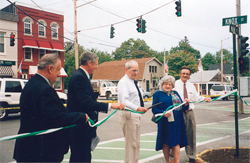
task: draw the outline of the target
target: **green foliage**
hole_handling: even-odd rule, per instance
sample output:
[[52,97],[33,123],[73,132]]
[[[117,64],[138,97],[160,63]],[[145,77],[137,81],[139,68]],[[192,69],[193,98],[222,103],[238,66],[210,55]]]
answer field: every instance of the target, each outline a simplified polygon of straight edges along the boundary
[[158,55],[159,54],[158,52],[151,49],[150,48],[146,43],[144,40],[140,40],[140,39],[135,40],[132,38],[131,38],[127,41],[123,42],[121,46],[115,50],[116,51],[111,54],[114,56],[114,60],[121,60],[122,58],[129,59],[143,58],[148,57],[154,57]]
[[193,73],[197,71],[198,63],[197,59],[192,55],[194,54],[188,53],[183,52],[185,51],[180,51],[178,52],[172,53],[168,56],[166,56],[166,60],[168,60],[169,71],[169,75],[171,75],[178,79],[180,78],[179,71],[180,73],[180,68],[183,66],[187,66],[191,69],[191,73]]
[[183,41],[182,39],[179,43],[179,46],[173,47],[170,49],[170,54],[182,51],[185,51],[185,53],[191,53],[197,60],[201,58],[200,51],[197,50],[192,47],[191,46],[189,43],[189,42],[186,36],[185,37]]
[[215,57],[212,53],[208,52],[209,53],[206,53],[204,57],[202,59],[202,65],[204,70],[208,70],[210,64],[215,64],[216,62]]
[[[228,50],[227,49],[223,49],[223,62],[228,63],[232,63],[233,61],[233,53],[232,53]],[[221,64],[221,51],[220,50],[216,52],[215,56],[216,64]]]

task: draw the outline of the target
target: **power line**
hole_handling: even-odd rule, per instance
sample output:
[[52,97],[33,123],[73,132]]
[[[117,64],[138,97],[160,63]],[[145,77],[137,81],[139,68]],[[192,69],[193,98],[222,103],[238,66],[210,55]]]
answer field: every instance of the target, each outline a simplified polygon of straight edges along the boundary
[[[171,3],[175,1],[176,0],[172,0],[172,1],[165,4],[161,6],[150,11],[146,13],[141,15],[142,16],[144,16],[161,8],[165,6],[170,4]],[[131,18],[115,23],[111,24],[114,25],[119,24],[127,21],[131,21],[130,20],[138,18],[138,16]],[[110,25],[105,25],[100,27],[96,27],[89,29],[85,29],[87,30],[96,29],[106,27],[111,25],[109,24]],[[86,31],[84,30],[78,30],[78,32],[82,31]],[[111,13],[110,11],[109,13]]]
[[[37,3],[32,0],[31,0],[35,5],[45,12],[43,8],[38,5]],[[56,20],[52,18],[52,16],[48,14],[48,15],[53,21],[57,21]],[[61,27],[67,31],[72,35],[74,35],[66,29],[67,28]],[[60,24],[59,25],[60,27]]]
[[[129,21],[136,18],[138,17],[127,19],[125,18],[116,14],[106,10],[102,8],[92,4],[91,5],[96,7],[109,13],[121,18],[126,19],[126,20],[119,22],[120,23],[123,22],[128,21],[132,22],[133,23],[132,21]],[[182,40],[183,39],[169,34],[167,34],[158,30],[148,27],[147,28],[159,33],[163,34],[176,39]],[[191,43],[206,47],[212,48],[215,49],[221,49],[219,48],[218,48],[210,46],[205,45],[191,41],[190,41]],[[145,15],[157,10],[158,9],[167,5],[173,2],[172,0],[171,2],[170,2],[159,7],[150,11],[145,14],[142,15]],[[109,26],[108,27],[111,25],[105,25],[104,26],[96,27],[83,30],[79,30],[78,32],[87,30],[91,30],[101,28]],[[112,25],[117,24],[119,23],[117,23],[116,23],[112,24]]]

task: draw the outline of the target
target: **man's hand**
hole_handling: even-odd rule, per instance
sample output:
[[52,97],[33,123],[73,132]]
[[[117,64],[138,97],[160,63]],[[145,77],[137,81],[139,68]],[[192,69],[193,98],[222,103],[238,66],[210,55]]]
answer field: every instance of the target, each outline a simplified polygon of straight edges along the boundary
[[190,102],[189,98],[188,100],[186,97],[184,101],[186,102],[185,105],[186,107]]
[[125,110],[125,108],[124,104],[120,103],[112,103],[111,106],[112,110],[113,109]]
[[171,113],[168,113],[164,114],[164,117],[170,117],[171,115]]
[[210,102],[211,100],[211,99],[206,97],[206,98],[203,99],[207,102]]
[[89,118],[90,117],[86,114],[85,113],[86,117],[86,124],[88,122]]
[[144,113],[148,111],[148,108],[140,107],[138,107],[137,110],[139,112],[143,112]]

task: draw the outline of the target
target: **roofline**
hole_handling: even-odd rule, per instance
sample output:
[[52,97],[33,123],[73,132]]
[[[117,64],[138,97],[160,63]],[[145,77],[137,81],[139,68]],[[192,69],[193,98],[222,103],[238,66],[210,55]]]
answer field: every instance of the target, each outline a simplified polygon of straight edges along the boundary
[[146,62],[147,63],[154,59],[161,65],[163,64],[155,57],[153,57],[153,58]]
[[64,15],[64,13],[59,11],[54,10],[46,8],[43,7],[42,9],[36,6],[34,6],[30,4],[25,3],[18,1],[13,2],[17,5],[18,5],[31,8],[36,9],[42,11],[44,11],[56,14],[61,15],[65,16]]

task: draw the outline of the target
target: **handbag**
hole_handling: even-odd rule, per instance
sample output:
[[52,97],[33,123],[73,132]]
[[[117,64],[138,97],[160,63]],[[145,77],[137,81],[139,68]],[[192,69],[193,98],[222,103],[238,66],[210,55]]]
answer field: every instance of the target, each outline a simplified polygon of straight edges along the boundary
[[152,118],[151,119],[152,122],[157,123],[160,121],[156,121],[157,117],[153,114]]

